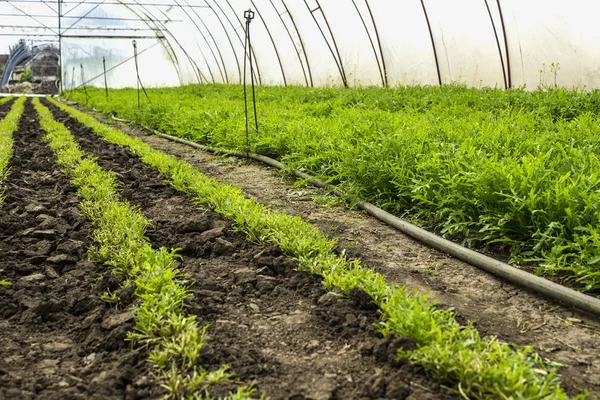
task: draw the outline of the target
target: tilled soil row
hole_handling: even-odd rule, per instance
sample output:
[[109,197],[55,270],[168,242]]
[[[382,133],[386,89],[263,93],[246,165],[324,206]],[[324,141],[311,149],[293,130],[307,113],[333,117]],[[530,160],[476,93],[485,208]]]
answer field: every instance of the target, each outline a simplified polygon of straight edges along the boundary
[[12,99],[8,101],[7,102],[0,105],[0,119],[3,119],[10,110],[12,106],[15,101],[15,99]]
[[[98,157],[98,162],[102,167],[116,172],[124,189],[123,196],[141,207],[145,215],[153,221],[155,227],[147,233],[155,246],[181,248],[182,263],[180,269],[196,282],[192,287],[193,297],[187,304],[188,312],[196,316],[201,323],[211,324],[201,360],[203,366],[211,370],[227,364],[236,375],[238,385],[256,382],[256,387],[274,399],[430,399],[455,398],[452,394],[427,377],[420,368],[395,359],[397,348],[409,348],[414,344],[401,338],[385,339],[380,337],[373,325],[377,320],[377,313],[363,293],[356,291],[346,300],[324,290],[318,279],[307,273],[295,271],[295,261],[285,258],[277,247],[263,247],[249,243],[217,214],[197,207],[185,196],[175,192],[158,172],[146,167],[129,151],[101,141],[95,134],[55,107],[50,106],[56,118],[71,130],[84,150]],[[222,395],[230,386],[216,392]]]
[[126,332],[132,328],[132,314],[108,306],[99,298],[103,291],[117,285],[104,265],[89,262],[86,249],[90,246],[91,224],[79,214],[77,206],[79,199],[74,188],[60,171],[52,151],[40,141],[43,136],[34,108],[28,100],[18,131],[14,135],[14,156],[10,162],[10,174],[7,179],[6,202],[0,213],[0,278],[12,282],[11,286],[0,286],[0,399],[129,399],[158,397],[161,392],[151,380],[144,354],[133,351],[125,340]]

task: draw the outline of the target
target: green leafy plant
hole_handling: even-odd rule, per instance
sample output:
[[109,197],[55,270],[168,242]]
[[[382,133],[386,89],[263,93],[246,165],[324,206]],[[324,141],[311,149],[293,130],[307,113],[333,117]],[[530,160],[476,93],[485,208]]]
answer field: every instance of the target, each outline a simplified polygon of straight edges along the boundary
[[[351,197],[359,197],[420,225],[475,248],[490,246],[503,249],[517,263],[534,262],[540,264],[539,273],[560,273],[571,278],[578,289],[585,291],[600,290],[599,204],[600,200],[600,139],[599,132],[600,91],[569,90],[552,85],[533,92],[520,89],[505,91],[487,88],[475,89],[457,85],[438,87],[356,88],[260,87],[260,131],[250,134],[251,151],[275,157],[292,169],[299,169],[338,186]],[[241,86],[233,85],[196,85],[154,90],[153,103],[136,108],[133,89],[115,90],[108,100],[97,90],[90,91],[90,106],[160,131],[210,145],[245,151],[245,129]],[[555,81],[560,66],[553,62],[550,66]],[[84,93],[76,91],[73,98],[84,99]]]
[[[529,347],[521,347],[502,342],[493,337],[483,339],[472,325],[463,326],[457,323],[453,310],[439,309],[424,296],[400,286],[387,283],[383,276],[361,265],[360,260],[348,260],[344,254],[335,254],[336,241],[327,237],[314,226],[299,218],[276,212],[248,198],[238,189],[222,183],[203,174],[186,162],[156,150],[141,140],[100,123],[91,116],[49,98],[53,103],[99,135],[103,140],[129,149],[144,162],[162,172],[176,189],[191,194],[199,204],[211,207],[237,224],[237,228],[253,241],[276,244],[289,256],[299,261],[299,268],[321,276],[326,287],[330,289],[337,288],[346,293],[357,286],[367,292],[379,307],[381,315],[380,331],[384,335],[409,336],[417,345],[417,350],[409,352],[400,351],[399,356],[421,365],[442,382],[453,385],[466,397],[481,399],[493,398],[514,399],[568,399],[567,394],[560,388],[560,381],[555,369],[547,364]],[[171,349],[183,347],[182,342],[176,342],[153,354],[157,360],[164,360]],[[193,359],[196,353],[193,349],[201,342],[201,336],[190,338],[192,351],[188,358],[182,358],[183,364]],[[153,343],[153,331],[140,331],[140,338],[148,343]],[[187,385],[190,379],[183,379],[170,383],[171,390]],[[161,309],[158,303],[139,315],[147,315]],[[173,326],[185,325],[184,321]]]
[[[10,111],[0,123],[0,208],[2,208],[4,203],[4,197],[5,190],[4,183],[8,175],[8,165],[13,153],[13,140],[12,135],[18,128],[20,119],[22,115],[24,108],[25,97],[20,97],[13,105]],[[0,105],[13,99],[11,96],[0,100]]]
[[20,74],[19,78],[19,82],[21,83],[26,82],[32,82],[33,80],[33,76],[32,69],[28,67],[27,67],[24,72]]
[[[92,236],[94,243],[89,252],[94,261],[105,263],[113,268],[113,274],[122,279],[127,285],[135,284],[135,295],[142,300],[133,307],[135,314],[135,331],[128,333],[128,339],[148,350],[150,360],[156,367],[156,374],[163,387],[169,391],[166,398],[180,399],[194,396],[195,390],[201,390],[204,394],[208,384],[212,384],[229,379],[223,368],[213,372],[206,371],[196,365],[203,345],[207,327],[200,327],[194,316],[185,315],[184,300],[190,296],[187,278],[177,270],[177,249],[154,249],[144,234],[150,223],[139,209],[120,199],[115,174],[104,170],[90,157],[79,148],[72,135],[62,123],[56,121],[48,109],[35,98],[33,102],[39,116],[42,129],[47,132],[44,139],[56,154],[57,162],[71,179],[82,200],[79,206],[82,212],[93,224]],[[103,299],[111,303],[119,303],[118,293],[109,291],[102,295]]]

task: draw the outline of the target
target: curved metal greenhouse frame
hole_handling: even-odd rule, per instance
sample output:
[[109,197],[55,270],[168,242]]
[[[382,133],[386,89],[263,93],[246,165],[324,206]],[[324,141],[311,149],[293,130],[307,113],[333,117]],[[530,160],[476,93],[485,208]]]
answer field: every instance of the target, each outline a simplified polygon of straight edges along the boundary
[[[392,0],[62,0],[53,1],[7,0],[0,3],[0,37],[6,49],[20,38],[51,40],[59,41],[63,76],[74,66],[84,65],[91,85],[103,85],[101,61],[103,57],[111,71],[106,77],[110,87],[132,86],[136,80],[133,64],[131,40],[138,40],[140,77],[147,86],[168,86],[192,83],[241,83],[243,79],[245,24],[243,12],[251,8],[257,17],[250,25],[252,33],[252,70],[259,84],[315,86],[332,85],[356,86],[360,85],[393,86],[410,84],[435,85],[458,83],[479,87],[485,86],[506,88],[555,84],[568,87],[600,88],[600,74],[596,73],[600,48],[600,28],[593,18],[600,10],[600,3],[593,0],[577,0],[567,3],[557,0],[459,0],[452,2],[441,0],[412,0],[400,2]],[[8,71],[25,55],[14,53],[1,82],[5,84]],[[74,77],[73,86],[83,84]]]

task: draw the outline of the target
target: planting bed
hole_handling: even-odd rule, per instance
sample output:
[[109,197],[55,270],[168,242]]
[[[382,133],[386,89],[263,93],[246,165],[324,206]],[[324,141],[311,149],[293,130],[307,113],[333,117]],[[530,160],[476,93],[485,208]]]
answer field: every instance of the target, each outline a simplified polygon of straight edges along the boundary
[[[110,276],[108,267],[88,261],[86,250],[90,243],[90,223],[80,216],[77,207],[79,200],[74,189],[55,163],[52,151],[40,141],[43,135],[31,104],[27,103],[19,129],[14,135],[14,155],[9,165],[5,205],[0,211],[0,231],[1,277],[13,285],[0,287],[0,399],[112,399],[157,397],[161,391],[152,384],[144,354],[133,351],[124,339],[127,331],[132,328],[132,315],[124,309],[111,308],[99,298],[106,288],[114,288],[116,282]],[[8,106],[1,106],[0,112],[6,111]]]
[[181,271],[187,274],[196,282],[192,287],[193,298],[187,301],[187,311],[196,316],[199,323],[211,323],[200,363],[211,371],[227,363],[239,381],[218,388],[216,394],[223,394],[237,385],[255,382],[258,389],[274,399],[385,398],[435,399],[452,398],[452,394],[427,378],[418,367],[395,361],[395,351],[400,347],[411,348],[412,343],[405,339],[381,339],[372,325],[377,319],[377,313],[360,290],[353,291],[349,300],[342,301],[336,294],[326,294],[318,279],[307,273],[294,271],[295,262],[285,258],[277,248],[251,245],[225,221],[215,213],[195,206],[186,196],[178,194],[165,183],[161,175],[143,166],[132,153],[101,141],[94,134],[55,108],[51,107],[56,116],[72,131],[83,150],[98,157],[97,163],[105,169],[115,171],[123,188],[123,197],[140,206],[145,215],[155,223],[147,233],[154,246],[181,248]]
[[146,134],[119,123],[119,128],[139,137],[156,148],[184,159],[208,174],[240,187],[253,198],[278,210],[305,218],[326,232],[341,239],[341,243],[348,252],[363,259],[367,264],[393,281],[423,291],[430,291],[432,298],[443,304],[456,308],[464,319],[474,320],[478,329],[485,334],[498,336],[504,340],[520,344],[534,344],[543,356],[561,363],[560,371],[567,387],[600,391],[600,325],[597,320],[585,314],[565,309],[456,260],[429,249],[363,214],[324,204],[327,200],[320,191],[308,188],[294,188],[289,181],[274,174],[267,169],[231,158],[215,157],[179,144]]
[[597,204],[600,200],[599,150],[597,113],[600,103],[599,91],[587,92],[557,88],[534,91],[466,88],[458,85],[435,87],[357,88],[262,87],[257,90],[259,131],[252,130],[247,138],[245,132],[242,87],[234,85],[190,85],[182,87],[148,90],[150,100],[136,108],[135,89],[112,90],[109,98],[99,89],[71,93],[73,98],[101,110],[157,130],[207,145],[257,153],[277,158],[285,164],[337,185],[349,196],[361,198],[428,229],[482,251],[487,251],[571,285],[576,289],[598,294],[600,282]]
[[[46,100],[42,101],[72,133],[81,150],[97,158],[96,163],[111,174],[101,173],[73,143],[64,127],[51,121],[49,112],[34,102],[63,169],[57,167],[53,152],[39,141],[44,135],[29,102],[17,133],[6,193],[6,204],[0,211],[0,252],[7,260],[0,268],[0,278],[13,284],[0,286],[0,325],[8,334],[0,338],[4,350],[0,363],[0,398],[157,398],[167,393],[161,384],[182,395],[188,391],[174,388],[173,384],[189,384],[191,367],[181,357],[203,342],[189,336],[208,323],[207,335],[198,363],[211,372],[228,365],[236,377],[209,389],[212,396],[223,396],[249,384],[274,399],[365,399],[388,398],[431,399],[461,397],[520,395],[529,398],[568,398],[551,377],[545,381],[545,366],[528,358],[526,350],[482,337],[471,327],[458,328],[453,316],[391,285],[361,266],[340,258],[342,264],[324,264],[336,259],[326,238],[307,223],[267,210],[242,198],[239,192],[205,179],[202,175],[116,131],[100,127],[79,114],[72,114],[96,131],[87,128]],[[512,310],[503,323],[502,310],[495,311],[502,295],[487,296],[482,287],[499,285],[491,278],[472,274],[468,280],[478,284],[461,294],[460,277],[445,281],[450,270],[458,271],[465,267],[449,260],[450,269],[431,264],[444,258],[434,252],[413,256],[414,268],[402,247],[418,246],[387,231],[356,213],[324,208],[290,195],[312,198],[310,193],[292,188],[257,167],[201,156],[174,144],[146,137],[153,145],[241,185],[255,198],[290,214],[302,215],[333,236],[341,236],[341,247],[387,276],[388,282],[400,282],[416,288],[434,287],[434,297],[477,320],[481,332],[520,344],[538,344],[537,353],[563,363],[564,387],[570,395],[598,387],[597,326],[581,315],[558,309],[532,296],[507,293]],[[181,277],[153,279],[170,272],[169,265],[149,254],[162,254],[148,247],[180,248],[177,269],[192,281],[183,311],[176,305],[154,320],[156,333],[145,334],[141,320],[152,301],[173,293],[163,285],[186,285]],[[137,225],[135,214],[110,214],[121,207],[110,184],[114,171],[120,194],[154,223],[144,231],[143,223],[124,236],[128,220]],[[379,321],[377,306],[381,307],[389,332],[404,332],[420,344],[406,337],[383,339],[373,325]],[[106,246],[94,252],[122,272],[117,281],[109,267],[87,260],[93,231],[94,246]],[[151,368],[161,354],[173,354],[176,376],[167,377],[171,361],[160,369]],[[317,276],[295,270],[296,266],[320,274],[330,285],[346,292],[326,292]],[[93,220],[93,227],[79,212],[80,197],[64,174],[68,172],[85,200],[81,209]],[[429,371],[396,358],[399,350],[405,350]],[[128,332],[163,342],[135,342],[134,347],[125,340]],[[279,243],[291,259],[277,246],[250,244],[239,230],[263,242]],[[198,200],[237,221],[237,226],[209,209],[194,204]],[[463,303],[474,296],[480,298],[485,312]],[[185,328],[170,321],[169,317],[191,315]],[[166,181],[176,180],[178,190],[193,188],[193,198],[174,190]],[[107,139],[126,144],[135,153],[99,139],[97,132]],[[399,260],[407,266],[408,277],[391,264]],[[166,172],[164,176],[143,164],[138,157]],[[455,389],[448,389],[432,380],[431,373]],[[359,226],[372,228],[363,238]],[[113,244],[105,235],[124,238]],[[9,109],[0,104],[0,113]],[[515,330],[512,318],[519,319]]]

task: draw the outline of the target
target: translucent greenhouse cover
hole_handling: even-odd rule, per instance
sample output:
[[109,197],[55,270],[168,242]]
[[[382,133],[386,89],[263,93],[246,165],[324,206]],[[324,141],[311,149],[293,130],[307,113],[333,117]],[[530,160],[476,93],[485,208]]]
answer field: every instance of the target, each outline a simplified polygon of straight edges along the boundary
[[249,25],[254,76],[259,84],[316,86],[331,85],[434,85],[458,82],[471,86],[536,88],[539,84],[600,88],[600,25],[596,21],[600,12],[600,0],[240,0],[67,0],[61,1],[5,0],[0,3],[0,36],[4,47],[22,37],[61,42],[63,88],[68,89],[82,84],[104,86],[104,64],[107,70],[106,82],[111,88],[136,86],[136,70],[132,40],[136,40],[140,80],[145,87],[171,86],[192,83],[239,83],[243,81],[246,32],[245,11],[251,9],[256,13]]

